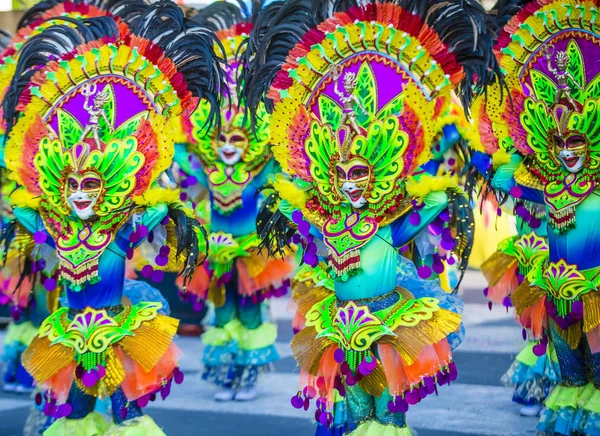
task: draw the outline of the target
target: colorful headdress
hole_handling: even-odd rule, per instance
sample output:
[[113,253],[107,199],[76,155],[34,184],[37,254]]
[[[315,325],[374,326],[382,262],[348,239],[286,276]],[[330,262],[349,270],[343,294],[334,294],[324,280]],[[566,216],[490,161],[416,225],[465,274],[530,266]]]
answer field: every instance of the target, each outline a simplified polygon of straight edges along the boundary
[[[184,114],[182,121],[189,146],[189,151],[195,153],[200,160],[208,178],[214,198],[214,205],[224,214],[229,214],[241,206],[241,192],[252,180],[253,176],[261,171],[271,156],[269,146],[269,116],[261,105],[258,116],[260,120],[252,130],[249,119],[245,114],[244,102],[238,97],[238,85],[237,81],[242,65],[239,60],[245,49],[245,45],[253,28],[253,21],[262,6],[262,1],[255,1],[251,10],[241,1],[239,6],[220,0],[208,6],[197,13],[193,19],[202,25],[214,31],[216,35],[215,49],[227,62],[228,87],[224,91],[224,97],[221,116],[222,126],[206,130],[205,125],[208,118],[208,103],[203,100],[192,114]],[[229,175],[225,169],[226,165],[219,157],[217,149],[224,142],[230,142],[241,150],[240,160],[232,166]]]
[[[574,0],[517,2],[513,0],[500,2],[497,8],[501,23],[505,24],[495,48],[501,66],[505,74],[505,84],[497,83],[487,90],[487,100],[483,97],[476,102],[473,108],[474,118],[478,119],[479,130],[490,153],[517,153],[524,156],[523,164],[514,176],[521,185],[544,190],[551,224],[557,232],[567,229],[575,224],[575,206],[593,191],[600,177],[600,136],[598,129],[600,118],[600,68],[596,62],[600,49],[600,30],[596,24],[600,2],[592,0],[578,1]],[[566,163],[561,161],[561,150],[567,157]]]
[[[67,25],[64,18],[79,20],[96,17],[108,16],[112,17],[124,26],[133,24],[147,5],[144,0],[113,0],[109,1],[103,0],[47,0],[39,3],[25,12],[18,24],[16,33],[2,49],[0,53],[0,97],[3,97],[14,75],[20,49],[26,41],[42,32],[46,29],[57,24]],[[4,133],[4,123],[3,120],[0,124],[0,133]]]
[[[284,172],[295,178],[295,189],[280,192],[293,206],[301,210],[307,219],[322,230],[326,244],[342,270],[354,262],[356,250],[368,242],[381,226],[389,224],[410,209],[413,198],[407,191],[406,182],[420,165],[429,160],[436,131],[436,117],[448,110],[452,90],[458,88],[464,101],[470,101],[474,77],[484,80],[488,76],[487,67],[491,51],[479,47],[491,41],[483,31],[478,39],[472,23],[480,23],[484,13],[480,6],[465,1],[466,7],[450,2],[373,2],[361,7],[361,2],[345,2],[341,11],[324,9],[328,15],[320,17],[318,2],[299,0],[284,3],[263,37],[263,41],[252,55],[246,78],[247,98],[252,109],[267,95],[266,107],[274,107],[271,119],[272,149]],[[357,167],[365,203],[361,208],[349,206],[340,186]],[[348,242],[347,231],[352,227],[352,241]]]
[[[217,102],[222,76],[212,49],[212,39],[206,30],[184,19],[180,8],[169,2],[159,2],[145,9],[131,32],[121,33],[117,21],[109,17],[80,20],[65,19],[67,25],[53,26],[28,41],[21,49],[15,75],[4,102],[9,137],[5,159],[10,175],[30,197],[40,197],[39,210],[46,227],[55,240],[60,260],[60,277],[76,286],[96,278],[98,258],[112,240],[117,229],[126,222],[138,206],[151,206],[173,196],[163,192],[153,186],[159,175],[170,166],[173,154],[172,121],[185,110],[193,109],[194,96],[210,96]],[[77,208],[89,209],[98,218],[90,221],[70,218]],[[85,191],[89,202],[73,206],[68,198],[71,191]],[[191,261],[187,260],[186,269],[194,269],[199,250],[187,244]],[[218,115],[218,106],[210,112],[213,119]]]

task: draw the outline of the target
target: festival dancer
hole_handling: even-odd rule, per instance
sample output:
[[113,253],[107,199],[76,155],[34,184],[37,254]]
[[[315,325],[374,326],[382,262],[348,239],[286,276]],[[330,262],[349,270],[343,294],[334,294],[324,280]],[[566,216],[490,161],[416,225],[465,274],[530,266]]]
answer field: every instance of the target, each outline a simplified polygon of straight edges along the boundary
[[[4,376],[4,390],[29,391],[33,390],[33,378],[21,367],[21,356],[37,332],[40,323],[48,315],[47,310],[55,310],[59,292],[57,288],[55,274],[58,261],[54,248],[46,244],[35,245],[27,231],[22,227],[14,230],[18,233],[14,246],[9,246],[4,254],[3,280],[0,290],[0,303],[10,305],[10,312],[15,322],[9,325],[4,344],[4,352],[2,358],[7,366]],[[103,0],[83,0],[68,1],[46,0],[25,12],[19,21],[17,31],[12,38],[8,35],[3,35],[4,44],[0,57],[0,92],[3,97],[13,77],[20,49],[25,41],[41,32],[66,17],[80,20],[93,17],[110,16],[116,17],[123,13],[123,21],[129,23],[142,12],[137,6],[145,3],[137,1],[117,2],[107,2]],[[2,184],[3,200],[2,216],[5,226],[14,218],[11,208],[7,200],[16,188],[15,183],[4,179]],[[34,252],[29,253],[32,272],[35,278],[28,277],[21,280],[19,264],[23,254],[34,247]],[[4,122],[1,122],[0,167],[5,169],[4,158]]]
[[[292,340],[292,351],[302,370],[300,391],[291,400],[296,408],[306,407],[316,398],[318,422],[328,427],[332,421],[331,408],[337,391],[345,397],[349,435],[411,434],[404,417],[408,408],[457,376],[447,337],[460,327],[460,315],[441,307],[438,298],[413,296],[410,288],[397,287],[398,249],[423,232],[437,239],[436,264],[456,250],[459,257],[468,251],[471,233],[469,201],[451,178],[414,174],[420,165],[431,160],[435,118],[449,103],[450,91],[462,81],[465,101],[469,101],[472,79],[486,80],[491,59],[491,35],[473,33],[473,23],[483,23],[485,14],[479,5],[431,2],[388,2],[328,4],[303,0],[289,0],[268,16],[270,25],[250,39],[243,79],[246,101],[253,112],[264,102],[271,115],[271,138],[273,153],[289,179],[280,176],[273,184],[282,199],[268,223],[285,238],[289,232],[281,226],[282,214],[290,218],[289,229],[296,229],[300,235],[293,239],[302,247],[304,263],[316,267],[321,256],[336,290],[306,312],[306,326]],[[353,116],[347,115],[350,93],[360,101],[365,113],[355,106]],[[450,28],[461,30],[450,33],[435,31]],[[467,258],[461,258],[461,269],[466,267]],[[265,236],[267,246],[276,242]],[[345,92],[344,101],[336,90]]]
[[[155,395],[168,396],[173,378],[180,383],[184,377],[176,365],[180,352],[172,341],[178,320],[159,314],[160,303],[145,302],[129,305],[122,299],[126,259],[142,241],[160,233],[168,235],[154,261],[158,265],[174,257],[184,259],[184,274],[190,276],[205,245],[199,223],[189,218],[179,202],[179,193],[158,188],[154,182],[171,163],[173,148],[171,120],[193,104],[192,95],[212,96],[217,105],[222,74],[212,48],[212,36],[204,29],[183,18],[180,8],[169,2],[159,2],[143,10],[138,22],[131,31],[109,16],[78,21],[64,18],[65,25],[56,25],[29,39],[20,50],[14,77],[3,103],[9,138],[4,159],[10,176],[21,188],[11,196],[17,220],[33,234],[37,244],[54,241],[59,259],[59,283],[65,288],[69,305],[56,310],[42,325],[39,332],[23,356],[23,366],[46,390],[44,398],[61,416],[45,434],[140,434],[163,434],[151,418],[143,415],[142,409]],[[115,129],[99,120],[99,143],[83,133],[93,115],[85,110],[84,102],[88,94],[92,100],[100,93],[106,96],[103,108]],[[112,399],[113,424],[92,411],[97,397]],[[39,198],[37,204],[20,205],[19,198]]]
[[209,233],[209,251],[205,269],[199,268],[193,280],[185,289],[184,297],[192,296],[193,300],[209,300],[215,307],[216,325],[203,334],[202,339],[205,345],[203,360],[204,366],[203,378],[216,384],[221,389],[213,396],[216,401],[249,401],[257,397],[256,386],[258,376],[270,369],[271,363],[280,358],[275,347],[277,326],[263,318],[262,302],[268,297],[285,295],[289,287],[289,277],[294,267],[290,260],[270,259],[258,250],[259,240],[257,229],[258,204],[261,200],[260,188],[267,183],[269,176],[275,172],[275,163],[269,148],[269,115],[260,109],[260,120],[253,131],[244,113],[244,101],[238,97],[236,80],[241,67],[238,57],[243,50],[262,2],[258,1],[249,9],[242,3],[215,2],[199,12],[192,19],[215,30],[227,58],[228,93],[232,100],[222,105],[222,129],[215,128],[207,132],[203,128],[209,115],[207,102],[202,101],[196,111],[182,121],[188,137],[188,146],[179,148],[176,160],[188,176],[183,183],[188,189],[197,183],[208,189],[210,196]]
[[544,434],[600,434],[599,382],[600,340],[600,300],[598,296],[600,257],[597,249],[600,238],[595,221],[600,205],[595,184],[598,180],[597,148],[599,143],[597,128],[600,115],[597,59],[600,36],[595,21],[599,5],[596,1],[502,1],[498,7],[498,13],[509,18],[500,35],[495,49],[506,77],[487,89],[487,100],[474,114],[479,120],[480,130],[497,149],[491,187],[510,194],[514,199],[546,204],[548,256],[536,264],[510,297],[523,324],[543,345],[545,333],[556,352],[560,370],[560,382],[547,400],[537,429]]

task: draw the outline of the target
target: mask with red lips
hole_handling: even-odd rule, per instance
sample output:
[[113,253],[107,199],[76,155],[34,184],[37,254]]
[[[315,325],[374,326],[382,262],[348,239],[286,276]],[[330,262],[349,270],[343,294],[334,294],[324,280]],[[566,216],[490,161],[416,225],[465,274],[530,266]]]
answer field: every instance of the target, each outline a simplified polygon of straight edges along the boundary
[[563,166],[567,171],[574,174],[579,172],[584,166],[588,153],[588,145],[586,140],[581,134],[572,134],[567,136],[554,136],[554,151],[555,157]]
[[76,215],[82,220],[86,220],[92,218],[96,213],[94,209],[102,190],[102,181],[95,172],[87,172],[82,175],[78,173],[73,173],[68,176],[67,183],[67,202]]
[[339,192],[344,195],[354,208],[363,208],[367,203],[364,193],[369,184],[371,175],[370,167],[366,161],[360,158],[354,158],[346,162],[338,162],[336,165],[336,181]]

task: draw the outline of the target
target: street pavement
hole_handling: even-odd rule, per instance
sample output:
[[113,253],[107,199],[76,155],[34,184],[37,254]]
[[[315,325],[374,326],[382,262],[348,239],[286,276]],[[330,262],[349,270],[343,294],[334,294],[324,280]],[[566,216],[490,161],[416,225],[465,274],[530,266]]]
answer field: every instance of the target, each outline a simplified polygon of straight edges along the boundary
[[[439,396],[429,397],[420,404],[411,408],[408,414],[408,423],[422,436],[495,435],[535,435],[536,418],[519,417],[519,406],[511,402],[512,389],[501,385],[500,379],[524,344],[520,329],[515,322],[512,313],[499,306],[489,311],[481,292],[486,283],[478,272],[469,271],[463,283],[462,295],[465,302],[464,320],[466,331],[465,342],[453,353],[460,374],[456,383],[439,388]],[[216,436],[306,436],[314,434],[313,413],[295,410],[290,404],[290,397],[297,392],[299,372],[288,346],[293,334],[290,326],[292,315],[287,308],[288,300],[284,298],[271,302],[270,313],[279,326],[278,349],[282,359],[275,364],[274,372],[263,377],[258,387],[259,395],[255,401],[218,403],[211,400],[216,389],[200,379],[202,347],[199,338],[181,337],[176,340],[185,354],[180,364],[186,376],[184,383],[173,387],[171,396],[164,402],[159,400],[150,404],[146,410],[169,436],[205,435]],[[31,401],[28,397],[15,394],[0,394],[0,436],[20,435]]]

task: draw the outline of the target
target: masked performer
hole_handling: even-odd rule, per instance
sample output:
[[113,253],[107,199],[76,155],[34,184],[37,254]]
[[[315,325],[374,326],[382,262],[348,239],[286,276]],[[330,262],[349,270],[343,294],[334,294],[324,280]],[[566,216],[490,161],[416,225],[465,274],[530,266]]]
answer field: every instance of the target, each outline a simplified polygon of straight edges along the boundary
[[[179,194],[154,187],[154,181],[170,165],[173,153],[171,120],[191,105],[193,93],[212,97],[216,102],[221,72],[214,60],[211,38],[205,30],[184,20],[181,10],[169,2],[159,2],[145,10],[131,32],[112,18],[97,18],[80,21],[65,19],[66,25],[50,27],[31,39],[21,49],[15,75],[3,104],[9,138],[5,159],[10,175],[30,197],[40,198],[36,207],[20,205],[14,196],[15,215],[40,244],[50,237],[55,241],[59,262],[59,280],[66,290],[69,307],[60,308],[45,321],[23,357],[23,364],[37,382],[48,388],[44,396],[61,417],[48,429],[47,434],[82,434],[143,432],[163,434],[153,421],[142,414],[141,408],[159,393],[167,396],[173,379],[180,383],[183,377],[176,364],[180,353],[172,341],[178,321],[156,313],[162,305],[145,301],[132,306],[122,303],[126,257],[131,257],[136,246],[164,225],[170,235],[155,261],[158,265],[173,256],[185,258],[185,274],[194,271],[201,247],[197,221],[188,218],[178,201]],[[114,419],[112,430],[93,410],[96,397],[111,397]]]
[[[376,2],[363,6],[348,3],[323,6],[323,2],[293,1],[282,3],[264,30],[251,37],[244,77],[245,95],[252,111],[264,100],[271,113],[271,137],[273,152],[289,179],[279,178],[274,185],[282,199],[269,224],[287,238],[288,232],[281,225],[281,214],[288,216],[301,236],[294,239],[303,248],[304,262],[316,268],[320,256],[326,261],[327,274],[333,279],[335,293],[312,305],[306,315],[306,326],[292,341],[292,351],[302,369],[302,388],[292,400],[293,406],[307,409],[311,399],[316,398],[318,421],[328,426],[331,422],[331,407],[336,390],[346,398],[350,434],[410,434],[404,415],[408,408],[457,376],[446,336],[460,328],[460,315],[441,308],[437,298],[412,296],[410,289],[396,287],[398,249],[429,229],[438,237],[433,263],[441,263],[454,247],[459,254],[466,253],[472,230],[467,199],[450,178],[415,173],[418,167],[432,158],[430,147],[435,135],[435,117],[450,104],[450,91],[464,79],[463,88],[467,102],[474,70],[481,81],[486,78],[491,45],[489,34],[474,35],[472,23],[481,23],[485,14],[479,5],[447,3],[441,9],[436,2]],[[462,31],[448,34],[435,31],[451,27]],[[479,54],[472,53],[475,39]]]
[[[263,319],[262,303],[266,297],[285,295],[289,286],[288,277],[294,268],[289,260],[271,259],[257,250],[259,243],[256,225],[260,195],[259,189],[267,182],[275,167],[269,146],[269,116],[262,108],[259,115],[261,119],[253,132],[244,113],[243,101],[237,96],[236,78],[242,65],[237,59],[253,27],[254,18],[263,5],[260,1],[254,3],[252,12],[244,7],[225,2],[214,3],[198,13],[193,19],[214,29],[225,51],[224,55],[228,63],[229,94],[233,100],[222,108],[222,129],[205,132],[203,128],[208,115],[206,102],[201,102],[197,110],[183,121],[189,139],[188,154],[184,148],[179,149],[177,161],[189,177],[183,181],[187,189],[198,183],[208,189],[210,194],[209,254],[206,269],[200,268],[186,292],[200,299],[207,299],[215,305],[216,325],[202,336],[205,347],[203,361],[205,368],[203,378],[222,387],[215,395],[215,401],[253,400],[256,395],[255,385],[259,374],[270,369],[270,363],[280,358],[274,346],[277,334],[276,325]],[[193,161],[200,163],[194,168]]]
[[600,34],[596,27],[597,1],[502,2],[498,9],[500,14],[510,17],[500,36],[496,47],[502,67],[506,71],[505,89],[499,84],[487,89],[488,99],[476,115],[483,131],[499,150],[500,162],[493,175],[492,186],[509,194],[514,198],[546,204],[548,257],[537,264],[510,297],[524,325],[534,331],[542,325],[556,352],[560,369],[560,383],[547,399],[538,430],[547,434],[600,434],[600,409],[598,405],[600,378],[600,300],[598,296],[600,254],[597,249],[600,233],[594,224],[600,204],[595,185],[598,173],[597,152],[599,139],[597,130],[600,118],[597,56]]

